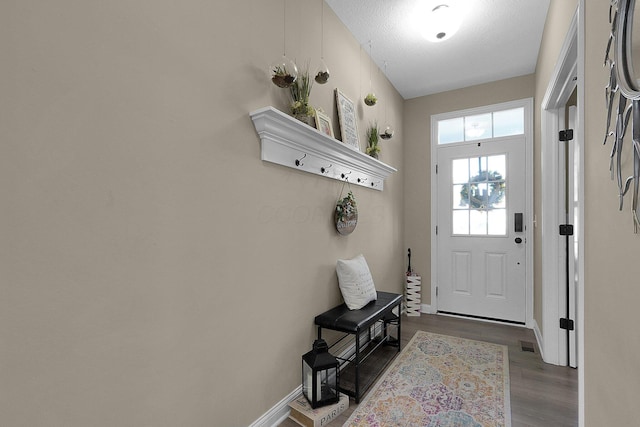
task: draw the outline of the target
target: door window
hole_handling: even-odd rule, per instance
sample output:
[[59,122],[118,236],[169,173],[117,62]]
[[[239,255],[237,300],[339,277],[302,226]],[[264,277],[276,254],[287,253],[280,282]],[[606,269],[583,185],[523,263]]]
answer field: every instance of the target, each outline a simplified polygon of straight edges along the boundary
[[507,231],[506,200],[507,196],[506,157],[505,153],[497,155],[452,159],[452,192],[453,196],[452,217],[452,234],[468,236],[505,236]]

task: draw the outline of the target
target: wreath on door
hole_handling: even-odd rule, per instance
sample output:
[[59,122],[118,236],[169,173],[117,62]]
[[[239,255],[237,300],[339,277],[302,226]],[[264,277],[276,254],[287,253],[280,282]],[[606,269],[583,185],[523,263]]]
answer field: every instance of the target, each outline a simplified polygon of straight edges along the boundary
[[[506,185],[502,175],[496,171],[483,171],[471,178],[468,183],[463,185],[460,192],[461,200],[461,205],[465,206],[468,202],[469,207],[473,209],[486,209],[500,203],[504,198]],[[485,190],[480,188],[480,184],[484,184],[488,184],[488,195]]]

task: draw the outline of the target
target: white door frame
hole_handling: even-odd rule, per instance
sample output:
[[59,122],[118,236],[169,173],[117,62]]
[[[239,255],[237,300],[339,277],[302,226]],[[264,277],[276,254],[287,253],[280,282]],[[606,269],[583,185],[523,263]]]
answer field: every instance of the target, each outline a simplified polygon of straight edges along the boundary
[[[559,185],[562,181],[560,161],[562,157],[559,152],[558,133],[564,124],[565,106],[577,83],[578,63],[577,12],[572,22],[541,105],[541,143],[542,245],[545,249],[542,253],[542,331],[536,327],[536,334],[544,361],[556,365],[566,365],[566,334],[559,329],[559,318],[564,317],[565,285],[565,274],[563,256],[560,249],[564,243],[559,234],[559,225],[566,222],[562,214],[564,208],[561,204],[564,194]],[[578,97],[578,109],[577,128],[574,133],[574,142],[580,144],[582,132],[580,132],[582,103],[579,92]],[[576,237],[582,236],[582,232],[576,229]],[[580,159],[581,166],[584,159]]]
[[[581,147],[575,139],[567,143],[565,155],[569,173],[565,177],[566,184],[568,205],[566,214],[571,222],[576,229],[581,220],[577,217],[579,210],[577,205],[580,201],[577,198],[580,187],[584,184],[577,182],[576,178],[581,172],[581,165],[576,163],[579,162]],[[568,271],[569,285],[566,292],[561,296],[564,296],[565,312],[568,305],[569,309],[569,319],[573,319],[577,325],[576,319],[577,309],[577,300],[576,296],[578,263],[582,253],[575,247],[582,237],[574,231],[574,235],[569,240],[569,248],[566,247],[566,237],[564,246],[565,256],[569,255],[569,259],[565,260]],[[565,353],[562,357],[569,360],[569,366],[574,368],[577,367],[577,328],[568,332],[569,338],[569,355]],[[569,123],[565,125],[570,129],[576,129],[577,125],[577,106],[570,106],[567,110]],[[565,345],[568,340],[565,332]]]
[[525,153],[526,172],[525,177],[526,198],[525,203],[525,221],[526,263],[527,267],[526,278],[526,327],[533,328],[533,274],[534,266],[533,259],[534,249],[533,226],[533,168],[533,97],[519,100],[490,105],[469,109],[435,115],[431,117],[431,218],[432,222],[431,233],[431,304],[428,308],[430,313],[436,313],[438,309],[437,290],[438,266],[438,253],[436,229],[438,216],[437,181],[436,167],[437,161],[437,121],[441,120],[447,116],[456,117],[474,115],[489,111],[497,111],[521,107],[524,107],[524,134],[526,142]]
[[543,336],[536,324],[536,333],[544,362],[557,364],[559,360],[559,309],[558,305],[560,289],[559,285],[558,242],[560,238],[558,234],[558,195],[557,186],[559,175],[557,146],[558,124],[558,108],[565,105],[574,87],[571,83],[576,76],[577,98],[577,114],[574,138],[579,150],[578,171],[576,178],[578,182],[578,225],[574,227],[575,237],[578,241],[577,284],[576,288],[577,304],[576,311],[578,382],[578,425],[584,426],[584,251],[584,100],[585,92],[584,83],[585,35],[584,14],[585,0],[579,0],[577,9],[570,26],[541,106],[541,139],[542,216],[550,220],[542,222],[542,244],[546,249],[542,254]]

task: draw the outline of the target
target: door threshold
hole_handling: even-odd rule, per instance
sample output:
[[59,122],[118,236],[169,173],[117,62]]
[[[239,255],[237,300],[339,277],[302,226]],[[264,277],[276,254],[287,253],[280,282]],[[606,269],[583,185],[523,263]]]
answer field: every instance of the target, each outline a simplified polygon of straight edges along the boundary
[[437,311],[437,315],[443,315],[447,316],[471,319],[493,323],[507,324],[512,325],[525,327],[526,323],[524,322],[514,321],[495,318],[473,315],[465,314],[443,311]]

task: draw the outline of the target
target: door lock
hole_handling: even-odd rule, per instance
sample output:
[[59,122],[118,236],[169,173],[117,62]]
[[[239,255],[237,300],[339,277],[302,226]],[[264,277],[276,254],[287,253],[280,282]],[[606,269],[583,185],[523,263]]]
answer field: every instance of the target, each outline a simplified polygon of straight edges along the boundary
[[515,243],[520,244],[521,244],[523,240],[521,239],[523,238],[517,237],[515,239]]
[[523,232],[523,213],[515,213],[514,216],[514,231],[517,232]]

